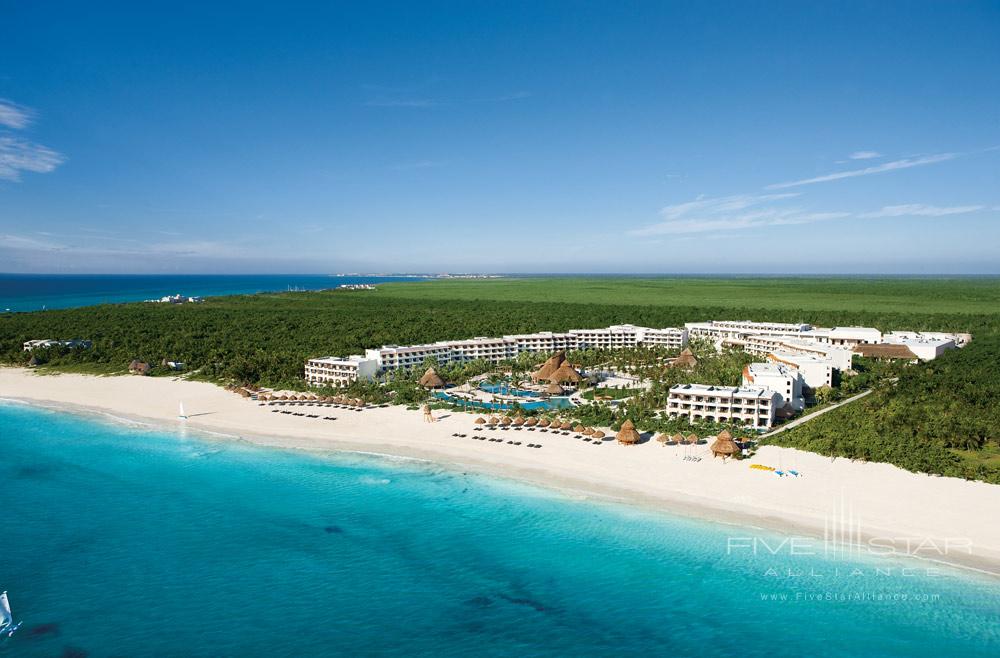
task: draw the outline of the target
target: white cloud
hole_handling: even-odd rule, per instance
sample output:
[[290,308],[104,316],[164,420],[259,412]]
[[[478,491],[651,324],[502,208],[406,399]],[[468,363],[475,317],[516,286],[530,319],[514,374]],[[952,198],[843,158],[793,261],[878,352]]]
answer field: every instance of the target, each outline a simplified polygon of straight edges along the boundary
[[876,158],[881,157],[881,154],[875,151],[865,150],[860,151],[856,151],[852,153],[847,157],[852,160],[863,160],[872,159]]
[[986,209],[984,205],[973,205],[944,207],[922,204],[902,204],[898,205],[886,206],[877,211],[860,214],[859,217],[866,218],[877,218],[913,216],[936,217],[971,213]]
[[798,196],[797,192],[759,195],[734,195],[714,198],[700,197],[693,201],[667,206],[661,210],[661,222],[630,231],[630,235],[640,237],[660,235],[676,235],[745,230],[770,226],[782,226],[806,224],[850,217],[850,212],[806,212],[802,208],[782,206],[780,202]]
[[65,161],[65,156],[47,147],[25,140],[9,136],[0,135],[0,179],[15,181],[20,180],[20,172],[47,173],[52,171],[58,166]]
[[30,109],[16,104],[10,101],[0,99],[0,126],[15,129],[22,129],[28,126],[32,121],[34,114]]
[[927,165],[950,160],[958,156],[954,153],[944,153],[913,158],[905,158],[865,168],[834,173],[806,179],[769,185],[765,189],[773,190],[782,189],[843,179],[869,175]]
[[387,100],[375,100],[367,101],[365,105],[371,107],[386,107],[415,108],[426,108],[438,106],[439,102],[428,99],[389,99]]

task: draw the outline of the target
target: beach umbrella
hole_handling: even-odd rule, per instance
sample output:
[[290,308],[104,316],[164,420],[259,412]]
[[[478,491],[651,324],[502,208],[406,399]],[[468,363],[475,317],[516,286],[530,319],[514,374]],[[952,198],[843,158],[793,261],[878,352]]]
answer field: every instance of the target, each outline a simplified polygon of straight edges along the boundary
[[494,425],[495,425],[499,424],[500,420],[497,416],[491,416],[489,420],[489,424]]
[[549,419],[543,418],[542,419],[538,421],[537,425],[540,427],[549,427],[550,423]]
[[679,433],[675,433],[671,439],[671,442],[678,444],[683,443],[684,439],[683,435]]
[[657,435],[655,441],[666,444],[665,443],[670,440],[670,436],[666,434],[662,433],[658,435]]
[[533,417],[526,419],[525,424],[526,426],[531,427],[537,425],[538,421],[536,418]]
[[695,444],[698,442],[698,438],[696,434],[692,433],[690,433],[687,438],[687,443],[691,444]]
[[503,426],[508,426],[512,424],[512,419],[508,416],[504,416],[501,420],[501,424],[505,425]]
[[483,417],[479,417],[475,419],[474,423],[478,425],[483,425],[487,422]]
[[584,428],[581,432],[584,436],[589,436],[593,435],[594,431],[593,428],[588,427],[584,427]]
[[591,437],[597,440],[601,440],[605,437],[605,433],[604,432],[599,430],[595,430],[592,434]]
[[616,436],[618,442],[624,445],[632,445],[640,442],[641,438],[632,421],[627,419],[622,425]]
[[586,428],[582,425],[578,424],[572,430],[578,433],[582,433],[584,432]]
[[524,417],[519,415],[513,419],[513,424],[516,426],[520,426],[524,425],[525,421]]
[[569,421],[565,421],[560,425],[560,429],[566,431],[572,430],[573,426]]

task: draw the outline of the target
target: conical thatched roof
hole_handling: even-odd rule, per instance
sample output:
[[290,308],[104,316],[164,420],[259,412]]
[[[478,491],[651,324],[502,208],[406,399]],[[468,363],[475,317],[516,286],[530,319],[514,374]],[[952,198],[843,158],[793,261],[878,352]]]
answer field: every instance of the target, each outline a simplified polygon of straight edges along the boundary
[[728,431],[723,430],[716,438],[710,449],[714,456],[719,456],[726,457],[740,454],[740,450],[738,446],[732,438]]
[[548,380],[554,372],[556,372],[565,360],[565,352],[560,350],[551,356],[536,372],[532,373],[532,377],[535,381]]
[[478,425],[482,425],[487,423],[486,419],[482,417],[479,417],[475,419],[474,423]]
[[520,426],[524,424],[526,420],[521,416],[519,415],[513,419],[513,424],[516,426]]
[[622,444],[629,445],[640,443],[641,437],[631,420],[625,420],[616,436],[617,441]]
[[550,425],[550,421],[548,419],[542,418],[544,419],[539,420],[537,424],[541,427],[547,427]]
[[563,362],[557,370],[551,374],[548,378],[550,382],[560,384],[565,382],[576,383],[580,382],[582,380],[582,376],[567,362]]
[[573,431],[578,433],[582,433],[584,432],[586,428],[582,425],[578,424],[579,425],[574,426]]
[[429,367],[419,381],[420,385],[426,388],[441,388],[445,386],[445,382],[436,372],[433,367]]
[[506,426],[512,424],[512,420],[509,416],[505,416],[500,420],[501,424],[502,424]]
[[558,384],[553,382],[548,385],[546,389],[546,393],[553,395],[562,395],[564,392],[563,388]]
[[489,420],[489,424],[495,425],[499,423],[500,422],[498,417],[496,416],[491,416]]
[[528,418],[525,422],[525,426],[531,427],[535,426],[538,422],[537,418],[533,418]]
[[675,442],[678,443],[682,443],[685,441],[685,437],[681,434],[679,433],[675,433],[671,438],[670,440]]
[[566,431],[572,430],[573,426],[569,421],[564,421],[566,422],[562,422],[559,426],[561,430]]
[[587,427],[585,427],[582,431],[581,433],[586,436],[591,436],[594,432],[593,428]]
[[698,440],[697,434],[691,433],[687,436],[687,442],[691,444],[696,444]]
[[597,440],[601,440],[605,437],[605,433],[604,432],[599,430],[595,430],[592,434],[592,437]]
[[697,358],[694,355],[690,348],[684,348],[678,357],[673,360],[670,365],[672,367],[679,367],[690,368],[696,366],[698,362]]
[[665,443],[670,440],[670,436],[666,434],[662,433],[658,435],[657,435],[655,440],[661,443]]

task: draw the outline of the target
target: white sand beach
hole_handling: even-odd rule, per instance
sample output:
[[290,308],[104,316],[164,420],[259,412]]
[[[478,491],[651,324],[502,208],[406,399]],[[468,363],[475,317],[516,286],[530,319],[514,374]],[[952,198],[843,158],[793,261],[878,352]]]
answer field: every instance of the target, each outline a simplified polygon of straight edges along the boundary
[[[0,397],[71,409],[86,409],[174,428],[183,422],[191,429],[223,434],[266,445],[313,450],[349,450],[413,457],[526,481],[579,495],[609,497],[686,515],[823,537],[825,533],[865,543],[877,539],[879,545],[1000,575],[1000,524],[990,522],[1000,507],[1000,486],[911,473],[890,465],[856,462],[770,446],[763,447],[750,461],[713,460],[707,446],[665,446],[654,441],[626,447],[607,440],[600,447],[570,437],[541,432],[482,430],[473,424],[474,415],[436,411],[437,423],[424,423],[422,413],[398,407],[353,410],[304,407],[301,411],[321,415],[317,420],[277,413],[214,385],[167,378],[128,376],[40,375],[24,369],[0,368]],[[785,477],[749,468],[753,462],[801,472],[801,477]],[[452,437],[453,433],[504,437],[504,443]],[[543,444],[541,449],[510,445],[505,440]],[[178,402],[183,402],[188,420],[178,420]],[[684,455],[700,455],[701,461],[685,461]]]

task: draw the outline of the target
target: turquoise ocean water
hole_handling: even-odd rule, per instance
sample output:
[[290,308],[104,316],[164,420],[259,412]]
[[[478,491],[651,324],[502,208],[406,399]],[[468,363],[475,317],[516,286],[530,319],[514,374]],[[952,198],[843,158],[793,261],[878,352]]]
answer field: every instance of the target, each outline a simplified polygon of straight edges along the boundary
[[0,274],[0,312],[67,308],[107,303],[135,302],[177,294],[188,296],[212,296],[283,291],[291,289],[312,290],[332,288],[342,284],[375,283],[394,281],[412,281],[420,279],[396,277],[301,275],[66,275]]
[[[0,642],[0,656],[200,656],[407,655],[466,656],[711,655],[744,656],[858,655],[945,656],[1000,654],[1000,582],[948,569],[926,573],[927,564],[866,558],[837,563],[815,556],[763,555],[727,550],[732,535],[780,539],[777,535],[577,499],[516,483],[448,470],[426,463],[351,455],[321,456],[269,449],[0,402],[0,481],[3,485],[0,581],[24,626],[14,637]],[[911,567],[910,576],[877,575],[875,568]]]

